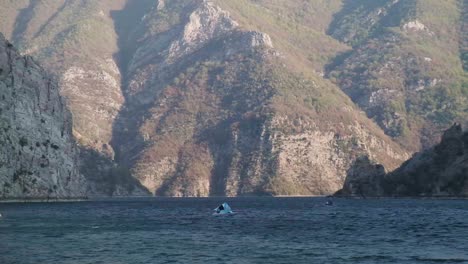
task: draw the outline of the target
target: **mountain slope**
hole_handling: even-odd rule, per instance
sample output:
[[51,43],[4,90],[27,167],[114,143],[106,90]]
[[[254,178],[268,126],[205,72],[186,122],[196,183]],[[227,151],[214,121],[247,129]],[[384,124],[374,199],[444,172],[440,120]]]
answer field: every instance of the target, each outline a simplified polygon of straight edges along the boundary
[[271,37],[277,49],[286,55],[283,58],[289,62],[290,66],[294,66],[294,70],[299,71],[309,68],[319,75],[323,75],[325,65],[338,54],[349,50],[350,48],[336,40],[326,34],[326,31],[333,19],[333,15],[341,9],[342,5],[342,0],[291,1],[271,0],[261,0],[257,1],[243,0],[236,1],[220,0],[214,1],[224,9],[230,12],[231,16],[244,28],[268,33]]
[[353,46],[353,50],[340,57],[329,66],[328,76],[336,83],[373,119],[383,128],[385,132],[413,150],[417,150],[422,147],[429,147],[436,141],[441,131],[455,121],[466,122],[468,111],[466,107],[468,92],[467,74],[463,69],[460,56],[463,52],[463,39],[467,34],[462,22],[466,6],[462,5],[462,1],[433,1],[429,0],[395,1],[362,1],[346,1],[345,6],[331,25],[328,33],[337,39]]
[[[327,63],[341,52],[351,50],[348,46],[326,35],[327,26],[341,7],[341,1],[287,1],[218,1],[214,3],[200,0],[182,1],[87,1],[68,0],[53,4],[31,1],[28,9],[18,4],[16,13],[24,12],[28,16],[14,17],[16,23],[5,23],[0,27],[11,34],[25,53],[33,54],[61,79],[62,95],[67,97],[73,115],[74,133],[83,149],[84,171],[87,178],[95,183],[92,192],[101,193],[127,194],[140,183],[156,195],[190,196],[261,194],[330,194],[342,185],[346,171],[356,157],[366,154],[390,168],[395,168],[408,156],[407,152],[383,133],[381,129],[368,119],[338,87],[322,77]],[[326,14],[326,19],[318,18],[307,11],[318,12]],[[303,9],[302,16],[289,11]],[[11,9],[13,4],[1,1]],[[281,9],[285,14],[275,15]],[[133,182],[130,173],[138,182]]]
[[[129,38],[141,40],[127,67],[126,102],[117,124],[114,144],[117,150],[119,161],[132,169],[133,173],[148,189],[156,194],[178,196],[237,195],[267,192],[277,194],[324,194],[336,189],[342,180],[339,176],[356,153],[369,152],[394,166],[405,156],[403,152],[361,116],[353,112],[352,104],[336,89],[334,94],[325,88],[325,81],[319,84],[288,69],[275,49],[269,35],[254,31],[245,31],[224,11],[211,3],[203,1],[171,1],[157,12],[146,15],[142,22],[147,28],[140,31],[145,33]],[[177,17],[176,22],[161,29],[157,28],[166,17]],[[354,150],[338,149],[335,144],[347,145],[354,140],[356,145]],[[331,110],[334,114],[320,116],[317,112]],[[375,146],[367,145],[369,138],[375,138]],[[341,114],[345,120],[359,120],[347,123],[339,120]],[[336,135],[337,126],[342,127],[342,134]],[[361,130],[361,135],[352,136],[354,130]],[[335,164],[327,159],[334,159],[342,164]],[[294,157],[299,151],[303,157]],[[335,121],[324,122],[328,117]],[[341,105],[336,110],[335,103]]]
[[21,57],[14,47],[0,33],[0,146],[0,198],[50,198],[85,197],[87,183],[79,171],[78,160],[78,152],[71,134],[71,116],[59,94],[57,85],[31,57]]

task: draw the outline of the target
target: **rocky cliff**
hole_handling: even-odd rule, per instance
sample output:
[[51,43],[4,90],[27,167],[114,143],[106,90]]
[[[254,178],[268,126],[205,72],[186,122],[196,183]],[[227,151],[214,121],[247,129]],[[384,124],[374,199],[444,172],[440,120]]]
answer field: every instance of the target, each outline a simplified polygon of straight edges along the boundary
[[363,197],[370,196],[374,197],[383,196],[384,194],[383,186],[384,184],[386,172],[384,166],[383,166],[372,161],[366,156],[362,156],[355,160],[352,166],[347,170],[347,176],[342,189],[337,192],[334,196],[359,197]]
[[372,164],[368,159],[364,158],[365,162],[355,162],[354,168],[360,167],[363,169],[356,171],[350,170],[342,190],[336,194],[340,196],[434,196],[438,197],[451,196],[468,196],[468,132],[463,132],[460,124],[456,124],[443,134],[440,144],[428,150],[416,154],[399,168],[391,173],[385,174],[383,166]]
[[0,195],[0,199],[17,198],[65,198],[82,197],[86,195],[87,183],[78,170],[78,153],[71,131],[71,115],[59,93],[58,86],[37,63],[34,59],[28,56],[20,56],[16,49],[0,33]]

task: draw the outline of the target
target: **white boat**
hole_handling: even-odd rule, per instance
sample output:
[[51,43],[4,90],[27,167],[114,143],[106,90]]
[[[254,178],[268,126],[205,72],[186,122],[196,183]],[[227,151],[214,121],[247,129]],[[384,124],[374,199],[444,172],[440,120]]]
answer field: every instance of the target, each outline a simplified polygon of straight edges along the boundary
[[213,210],[216,212],[212,215],[227,215],[232,214],[234,213],[228,204],[226,202],[222,204]]

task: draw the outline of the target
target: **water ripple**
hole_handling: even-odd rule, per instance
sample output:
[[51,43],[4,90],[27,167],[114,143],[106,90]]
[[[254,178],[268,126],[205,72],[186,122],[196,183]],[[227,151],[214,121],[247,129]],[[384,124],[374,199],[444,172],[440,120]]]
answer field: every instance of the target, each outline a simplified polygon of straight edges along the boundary
[[468,255],[465,244],[468,233],[468,205],[467,201],[408,200],[335,200],[335,206],[325,206],[322,198],[231,198],[226,200],[237,213],[231,217],[212,217],[212,209],[225,200],[217,198],[203,199],[181,199],[157,198],[58,204],[0,204],[0,211],[4,216],[0,221],[0,264],[57,263],[71,264],[84,263],[130,263],[134,264],[145,263],[468,263]]

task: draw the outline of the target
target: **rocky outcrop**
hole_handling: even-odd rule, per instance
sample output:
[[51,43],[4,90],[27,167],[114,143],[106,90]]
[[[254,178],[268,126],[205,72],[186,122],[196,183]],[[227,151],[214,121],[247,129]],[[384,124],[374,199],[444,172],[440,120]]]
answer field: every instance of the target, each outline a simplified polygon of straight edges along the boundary
[[238,23],[231,19],[228,13],[212,3],[207,1],[203,1],[189,14],[189,21],[184,26],[184,28],[179,38],[172,42],[168,50],[167,61],[173,61],[198,49],[214,38],[219,37],[231,31],[238,26]]
[[408,31],[424,31],[428,30],[426,26],[418,20],[413,20],[415,21],[410,21],[402,25],[402,29]]
[[385,175],[382,172],[381,165],[379,170],[372,169],[373,164],[369,169],[365,167],[357,173],[350,172],[343,188],[337,195],[351,196],[355,195],[370,196],[433,196],[437,197],[452,196],[468,196],[468,132],[463,132],[460,124],[456,124],[445,132],[440,143],[434,147],[426,151],[416,154],[409,160],[396,170]]
[[71,114],[66,107],[57,85],[35,61],[29,56],[20,56],[16,49],[0,33],[0,177],[0,199],[17,198],[74,198],[86,196],[87,182],[79,172],[78,159],[78,151],[72,136]]
[[273,44],[271,39],[269,35],[265,33],[253,31],[249,31],[251,32],[247,32],[244,34],[245,44],[247,47],[249,46],[253,48],[256,47],[264,47],[273,48]]
[[335,194],[335,196],[358,197],[363,197],[370,196],[375,197],[384,195],[382,184],[383,186],[384,177],[386,174],[385,168],[381,164],[376,164],[370,160],[368,156],[363,156],[358,158],[347,172],[347,176],[342,189]]
[[398,196],[464,196],[468,195],[468,133],[462,131],[461,125],[455,124],[443,134],[441,141],[438,145],[426,151],[416,154],[413,158],[406,162],[398,169],[387,176],[388,180],[387,193]]
[[433,36],[436,34],[430,30],[427,26],[418,20],[413,20],[415,21],[409,21],[402,25],[401,28],[404,32],[409,33],[418,33],[420,32],[428,34],[429,36]]

